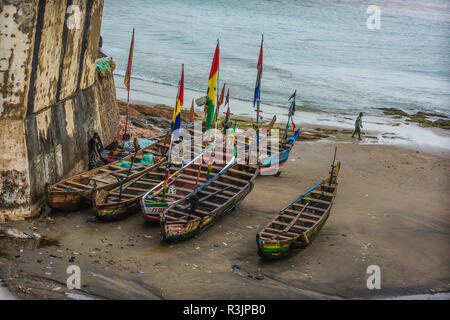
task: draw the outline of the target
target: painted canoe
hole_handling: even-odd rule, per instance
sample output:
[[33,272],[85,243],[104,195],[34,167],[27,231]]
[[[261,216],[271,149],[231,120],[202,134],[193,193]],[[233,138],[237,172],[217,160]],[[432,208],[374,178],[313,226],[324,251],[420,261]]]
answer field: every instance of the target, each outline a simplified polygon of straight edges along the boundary
[[[114,162],[121,159],[130,154],[130,152],[128,151],[111,150],[105,149],[100,150],[100,155],[102,159],[105,163],[109,163]],[[137,138],[140,148],[145,148],[149,146],[157,141],[156,139]]]
[[[123,182],[133,179],[143,174],[152,168],[152,164],[161,160],[167,152],[168,148],[167,144],[162,143],[164,136],[158,138],[155,143],[145,148],[138,151],[135,158],[135,153],[129,155],[118,161],[113,162],[104,166],[72,176],[57,183],[47,188],[46,192],[47,202],[51,208],[67,211],[77,210],[91,205],[91,201],[92,195],[95,191],[112,189]],[[131,162],[134,164],[130,170]]]
[[279,213],[276,218],[267,225],[256,237],[259,256],[270,258],[279,258],[287,255],[292,247],[306,247],[322,228],[329,216],[337,190],[338,182],[338,176],[340,168],[340,162],[338,162],[336,167],[332,166],[332,173],[329,178],[319,183],[298,197],[283,209]]
[[259,166],[240,163],[241,159],[233,158],[227,165],[210,179],[203,179],[203,184],[192,191],[184,197],[173,203],[165,210],[160,215],[161,232],[163,239],[175,241],[182,240],[189,238],[210,226],[221,216],[233,210],[242,199],[253,189],[254,181],[258,174]]
[[[140,200],[148,194],[153,194],[159,198],[162,191],[167,165],[167,158],[165,157],[158,165],[135,179],[109,190],[100,190],[95,193],[92,201],[94,209],[99,220],[109,221],[121,219],[140,211]],[[169,167],[169,178],[168,191],[165,198],[165,203],[159,205],[160,206],[183,197],[184,190],[180,184],[184,180],[185,176],[194,171],[197,172],[198,165],[195,164],[200,157],[204,154],[203,152],[186,164],[171,164]],[[212,150],[209,147],[205,152]],[[222,143],[216,143],[217,146]],[[173,183],[177,181],[177,185]]]
[[[161,214],[178,199],[169,201],[161,198],[161,185],[158,185],[141,197],[140,202],[142,215],[147,221],[154,222],[159,222]],[[169,184],[173,183],[172,187],[182,196],[187,196],[193,193],[198,185],[196,177],[198,173],[200,185],[206,183],[209,179],[207,172],[203,169],[199,169],[199,165],[193,165],[182,172],[182,177],[172,177]],[[244,165],[239,163],[239,167],[246,168],[240,171],[235,168],[229,168],[228,173],[244,176],[245,179],[253,178],[253,170],[257,168],[260,169],[259,165]],[[230,133],[233,139],[225,139],[226,143],[231,143],[236,142],[235,149],[239,145],[248,150],[253,148],[255,152],[256,141],[250,141],[249,139],[236,141],[234,133]],[[221,162],[225,165],[215,165],[211,167],[211,175],[219,174],[226,167],[231,165],[236,158],[233,158],[227,165],[226,158]],[[214,193],[222,189],[213,186],[221,181],[217,181],[208,188],[213,190]],[[221,154],[225,156],[230,150],[224,143],[223,149]],[[230,176],[229,180],[243,182],[234,177]],[[271,127],[277,118],[275,116],[269,126]],[[242,162],[249,160],[249,156],[246,155]],[[231,203],[230,207],[234,207],[237,203]],[[251,183],[248,192],[254,186]],[[240,195],[246,196],[245,190]],[[260,171],[256,170],[256,177]],[[267,140],[267,136],[261,138]],[[205,189],[202,193],[208,192]],[[224,194],[231,194],[229,191]],[[217,195],[218,198],[222,197],[221,195]],[[239,200],[239,196],[234,199]],[[174,180],[179,178],[179,181]]]
[[[138,199],[150,189],[160,184],[164,178],[167,160],[165,156],[164,159],[150,170],[136,178],[124,184],[109,190],[99,190],[94,193],[92,200],[94,210],[99,220],[108,221],[112,221],[122,219],[135,213],[140,209]],[[176,170],[176,166],[172,166],[171,171]]]
[[130,154],[131,153],[126,151],[122,151],[112,150],[102,149],[100,152],[101,157],[104,162],[109,163],[114,162],[121,159]]
[[269,155],[261,159],[262,164],[260,169],[258,173],[265,175],[273,175],[277,174],[279,168],[287,162],[290,153],[297,139],[300,134],[300,129],[298,129],[285,141],[279,144],[279,152],[273,155]]
[[[174,202],[192,192],[198,185],[203,183],[211,177],[221,171],[227,164],[229,158],[233,159],[236,151],[236,142],[234,130],[220,141],[209,145],[205,143],[203,152],[195,157],[184,167],[171,174],[168,178],[169,194],[164,197],[162,193],[163,189],[163,182],[148,190],[145,194],[140,197],[141,212],[144,219],[150,222],[159,222],[161,213],[165,210]],[[214,150],[216,161],[221,157],[221,162],[213,165],[205,171],[204,157],[211,155]],[[193,152],[197,145],[202,144],[202,136],[191,139],[191,152]]]

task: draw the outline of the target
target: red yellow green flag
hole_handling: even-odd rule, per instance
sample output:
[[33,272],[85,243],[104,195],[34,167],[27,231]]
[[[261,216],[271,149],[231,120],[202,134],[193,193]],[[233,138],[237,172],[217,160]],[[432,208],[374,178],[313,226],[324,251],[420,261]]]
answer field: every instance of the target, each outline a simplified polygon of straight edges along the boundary
[[219,43],[217,43],[213,60],[210,72],[208,83],[208,87],[207,116],[206,121],[205,130],[209,130],[213,121],[215,110],[214,102],[216,97],[217,76],[219,68]]

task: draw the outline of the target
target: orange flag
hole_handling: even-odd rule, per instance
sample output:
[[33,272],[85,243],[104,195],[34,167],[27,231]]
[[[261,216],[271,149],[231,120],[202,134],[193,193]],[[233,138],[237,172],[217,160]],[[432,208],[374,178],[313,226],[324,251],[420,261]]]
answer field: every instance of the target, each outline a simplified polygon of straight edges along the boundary
[[127,68],[124,80],[124,83],[126,87],[128,92],[129,92],[130,88],[130,84],[131,74],[132,65],[134,46],[134,39],[135,29],[133,28],[132,38],[130,46],[128,61]]

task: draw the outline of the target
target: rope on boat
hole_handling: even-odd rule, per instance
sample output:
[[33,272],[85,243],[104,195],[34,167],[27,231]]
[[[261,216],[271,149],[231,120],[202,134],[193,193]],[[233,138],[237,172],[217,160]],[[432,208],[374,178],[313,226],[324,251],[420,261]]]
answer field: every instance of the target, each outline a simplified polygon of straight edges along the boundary
[[292,204],[294,203],[307,194],[316,188],[324,183],[324,181],[322,181],[316,185],[305,192],[299,196],[294,200],[287,205],[286,207],[281,210],[281,211],[287,208]]

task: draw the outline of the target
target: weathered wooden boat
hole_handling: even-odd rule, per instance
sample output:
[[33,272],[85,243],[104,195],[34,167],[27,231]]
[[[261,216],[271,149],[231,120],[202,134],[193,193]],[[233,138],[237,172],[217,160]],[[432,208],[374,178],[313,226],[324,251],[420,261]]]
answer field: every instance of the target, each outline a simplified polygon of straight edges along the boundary
[[[130,154],[132,153],[128,151],[101,149],[100,152],[101,159],[106,163],[109,163],[114,162],[121,159]],[[138,143],[141,149],[145,148],[156,142],[159,137],[157,137],[152,139],[140,138],[136,138],[138,139]],[[165,136],[165,134],[160,136],[160,137]]]
[[279,145],[279,151],[273,154],[270,149],[266,152],[269,153],[266,157],[261,157],[261,165],[259,173],[263,175],[273,175],[277,173],[279,168],[287,162],[290,152],[294,146],[295,142],[300,134],[300,129],[297,129],[286,141],[282,141]]
[[124,151],[110,150],[106,149],[102,149],[100,152],[101,157],[104,162],[109,163],[114,162],[121,159],[130,154],[130,152]]
[[[101,190],[95,193],[93,200],[93,206],[97,216],[101,220],[111,221],[121,219],[140,211],[140,207],[139,200],[149,194],[154,194],[152,199],[162,192],[163,184],[165,176],[167,157],[158,166],[133,180],[123,185],[110,190]],[[185,165],[177,164],[171,164],[169,168],[169,178],[168,191],[163,205],[167,206],[167,202],[174,201],[184,196],[180,195],[185,191],[179,184],[175,185],[175,181],[184,182],[183,177],[192,173],[193,171],[197,172],[198,165],[194,163],[199,161],[203,154],[200,154]],[[208,148],[205,152],[210,151]]]
[[[162,199],[161,194],[162,183],[150,190],[140,198],[140,203],[142,211],[142,215],[147,221],[154,222],[159,222],[161,214],[178,199]],[[209,179],[206,171],[199,170],[199,165],[193,165],[180,173],[182,177],[175,176],[171,177],[170,184],[172,188],[178,192],[182,197],[191,195],[197,187],[197,180],[192,178],[198,175],[200,184],[205,184]],[[249,154],[246,154],[244,159],[238,161],[237,167],[245,169],[240,171],[235,168],[230,166],[237,159],[234,157],[227,163],[226,159],[223,159],[222,165],[214,165],[211,169],[211,175],[223,174],[222,170],[228,170],[227,174],[231,174],[229,180],[237,181],[232,175],[242,176],[240,182],[244,179],[248,179],[253,178],[253,170],[256,169],[256,175],[258,175],[260,166],[259,164],[251,165],[248,164]],[[256,145],[256,141],[244,140],[236,140],[234,132],[230,134],[232,139],[225,139],[224,142],[229,143],[228,148],[224,143],[221,155],[226,157],[227,152],[230,152],[230,147],[234,142],[234,155],[239,144],[241,148],[254,149]],[[212,184],[210,188],[205,185],[205,188],[213,189],[215,193],[220,190],[213,184],[220,184],[220,180]],[[275,117],[269,125],[271,127],[277,118]],[[218,198],[223,198],[223,195],[217,195]],[[263,137],[259,140],[267,139],[267,137]],[[201,193],[207,192],[200,189]],[[231,192],[223,192],[229,195]],[[233,206],[232,202],[229,206]],[[208,165],[204,164],[205,168]]]
[[[139,208],[138,200],[140,196],[161,182],[164,177],[166,157],[164,160],[155,167],[154,170],[149,171],[133,180],[129,181],[123,185],[116,186],[115,188],[108,190],[99,190],[94,193],[92,201],[94,210],[99,220],[110,221],[117,220],[128,216],[136,212]],[[175,169],[173,166],[171,170]]]
[[120,160],[95,169],[78,174],[63,180],[47,188],[46,192],[47,202],[50,207],[61,210],[72,211],[91,205],[91,199],[94,191],[105,190],[111,189],[125,182],[135,178],[154,168],[155,164],[161,162],[168,150],[168,145],[162,142],[165,137],[159,137],[155,143],[146,148],[140,150],[136,153],[131,154]]
[[[279,147],[279,152],[272,153],[270,152],[267,157],[261,159],[262,163],[260,171],[260,174],[267,175],[273,175],[278,173],[278,169],[287,162],[290,153],[296,141],[300,134],[300,129],[295,130],[295,125],[293,122],[293,116],[295,112],[295,104],[296,90],[291,96],[288,101],[291,101],[288,114],[288,118],[284,135],[280,142]],[[294,132],[289,137],[290,120],[292,120]]]
[[168,205],[168,208],[161,213],[160,220],[162,238],[168,240],[182,240],[190,237],[210,226],[221,216],[233,210],[242,199],[253,189],[254,181],[258,174],[259,166],[240,163],[241,159],[232,158],[223,169],[212,168],[219,171],[209,180],[205,177],[206,171],[201,171],[203,185],[195,188],[195,172],[187,185],[186,192],[192,190],[182,198]]
[[[226,137],[222,141],[207,147],[204,153],[195,157],[196,163],[177,175],[172,174],[169,178],[168,183],[172,190],[177,190],[182,196],[175,199],[167,199],[161,196],[162,184],[151,189],[140,198],[140,202],[142,211],[142,216],[149,222],[160,222],[160,214],[168,208],[170,204],[180,198],[182,198],[196,189],[198,185],[206,182],[214,175],[218,173],[227,166],[228,162],[235,158],[237,143],[234,130]],[[197,164],[202,161],[204,155],[213,151],[213,148],[216,153],[215,160],[220,156],[222,160],[220,164],[212,165],[209,172],[201,171],[208,166],[204,163],[201,167]],[[241,140],[241,144],[245,146],[245,142]],[[195,148],[195,142],[190,147]],[[201,144],[201,139],[196,142]]]
[[287,255],[292,247],[306,247],[322,228],[329,216],[337,190],[338,182],[338,176],[340,168],[340,161],[335,167],[333,162],[332,169],[330,173],[330,177],[316,185],[298,197],[281,210],[275,219],[271,222],[256,236],[256,240],[258,248],[258,254],[263,257],[274,258],[282,257]]

